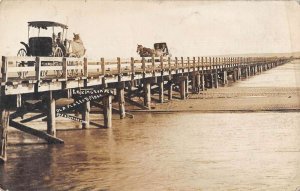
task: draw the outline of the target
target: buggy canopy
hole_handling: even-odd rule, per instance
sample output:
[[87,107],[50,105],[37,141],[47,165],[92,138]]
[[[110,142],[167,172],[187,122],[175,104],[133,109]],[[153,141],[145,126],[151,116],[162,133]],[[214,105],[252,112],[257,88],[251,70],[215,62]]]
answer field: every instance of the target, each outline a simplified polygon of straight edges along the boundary
[[47,21],[30,21],[32,22],[28,22],[28,26],[37,28],[41,28],[47,30],[48,27],[60,27],[64,29],[68,29],[68,26],[57,22]]

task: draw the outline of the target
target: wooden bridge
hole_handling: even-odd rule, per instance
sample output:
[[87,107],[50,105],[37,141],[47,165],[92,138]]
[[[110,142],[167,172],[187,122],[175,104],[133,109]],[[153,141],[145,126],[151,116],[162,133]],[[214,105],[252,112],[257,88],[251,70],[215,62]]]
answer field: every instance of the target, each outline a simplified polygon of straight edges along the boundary
[[[131,115],[125,111],[125,101],[145,109],[151,109],[151,93],[158,93],[160,103],[164,102],[165,91],[167,91],[167,99],[171,100],[173,96],[173,91],[179,91],[181,99],[187,99],[187,92],[198,93],[209,88],[217,88],[221,85],[226,85],[228,80],[237,81],[243,78],[258,74],[264,71],[291,61],[292,58],[282,57],[178,57],[171,58],[163,57],[136,58],[124,59],[118,58],[109,60],[102,58],[98,60],[90,60],[83,58],[39,57],[3,57],[2,58],[1,74],[0,119],[0,161],[6,161],[7,133],[7,127],[10,126],[43,139],[50,143],[63,143],[63,140],[56,137],[56,117],[67,117],[82,123],[82,128],[89,128],[91,123],[88,116],[92,107],[100,107],[104,117],[103,127],[108,128],[112,126],[112,112],[118,112],[121,119]],[[46,133],[23,124],[38,118],[46,118],[47,128]],[[56,100],[66,97],[75,99],[73,103],[56,109]],[[18,122],[14,120],[33,110],[41,112],[36,115]],[[143,96],[144,104],[137,103],[131,99],[136,96]],[[82,119],[70,114],[70,110],[82,113]],[[112,108],[112,101],[118,102],[119,108]]]

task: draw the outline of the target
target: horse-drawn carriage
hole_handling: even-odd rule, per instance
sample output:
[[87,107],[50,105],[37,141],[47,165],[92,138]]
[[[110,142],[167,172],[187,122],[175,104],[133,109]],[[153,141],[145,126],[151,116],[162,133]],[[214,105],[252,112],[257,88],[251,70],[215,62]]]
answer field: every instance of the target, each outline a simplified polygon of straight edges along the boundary
[[171,56],[168,49],[167,44],[164,42],[160,42],[162,43],[155,43],[154,45],[154,49],[144,47],[141,45],[137,45],[137,53],[142,57],[155,57],[164,56],[162,57],[169,56],[169,57]]
[[[68,26],[57,22],[47,21],[33,21],[28,23],[28,43],[20,42],[20,43],[25,46],[18,51],[17,56],[31,56],[54,57],[83,57],[86,51],[80,38],[78,34],[74,34],[73,40],[66,40],[67,34]],[[36,62],[22,62],[20,63],[16,63],[20,66],[33,66]],[[24,78],[28,74],[25,72],[19,73],[19,77]],[[59,63],[45,63],[45,62],[41,65],[49,65],[53,64],[55,65],[59,65]],[[42,75],[43,76],[47,74],[47,72],[43,72]],[[48,31],[49,28],[52,31]],[[62,72],[57,72],[58,74]]]

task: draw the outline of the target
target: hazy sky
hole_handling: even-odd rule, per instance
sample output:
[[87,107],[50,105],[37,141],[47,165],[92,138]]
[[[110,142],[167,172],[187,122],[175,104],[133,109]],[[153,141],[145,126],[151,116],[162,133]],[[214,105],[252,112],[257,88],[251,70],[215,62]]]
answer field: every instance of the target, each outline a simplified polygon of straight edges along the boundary
[[266,53],[300,51],[300,5],[295,1],[215,1],[211,2],[199,1],[93,1],[89,0],[83,1],[40,1],[36,0],[18,1],[3,0],[0,4],[0,55],[16,55],[18,50],[22,45],[18,42],[23,41],[27,42],[27,22],[37,20],[47,20],[60,22],[69,25],[68,36],[71,40],[73,32],[80,33],[86,47],[88,57],[98,58],[103,57],[124,57],[137,56],[136,51],[137,44],[142,44],[151,48],[155,42],[167,42],[173,56],[197,56],[231,54],[250,53]]

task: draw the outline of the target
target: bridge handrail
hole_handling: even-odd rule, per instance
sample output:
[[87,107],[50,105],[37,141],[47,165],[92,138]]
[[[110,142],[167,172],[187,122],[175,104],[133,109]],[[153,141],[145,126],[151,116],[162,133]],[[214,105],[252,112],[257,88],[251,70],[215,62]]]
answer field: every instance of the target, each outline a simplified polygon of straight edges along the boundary
[[1,70],[2,78],[2,82],[7,82],[15,75],[20,72],[33,73],[30,77],[32,77],[38,81],[42,80],[42,72],[49,71],[56,72],[60,72],[61,76],[56,78],[61,78],[68,81],[70,71],[71,72],[75,72],[76,77],[89,77],[89,73],[94,73],[99,76],[112,75],[123,75],[127,73],[132,74],[136,72],[148,73],[161,72],[167,72],[180,70],[184,70],[189,72],[198,70],[198,71],[206,69],[215,69],[225,67],[235,67],[263,63],[277,62],[290,59],[286,57],[171,57],[153,57],[133,58],[135,57],[127,58],[122,58],[118,57],[114,59],[108,59],[102,58],[98,60],[90,60],[89,62],[87,58],[59,57],[29,57],[3,56]]

